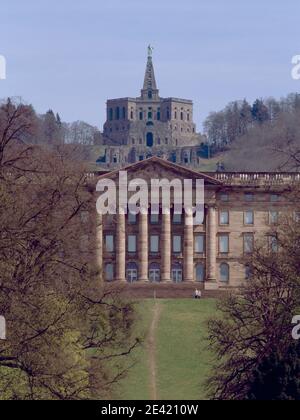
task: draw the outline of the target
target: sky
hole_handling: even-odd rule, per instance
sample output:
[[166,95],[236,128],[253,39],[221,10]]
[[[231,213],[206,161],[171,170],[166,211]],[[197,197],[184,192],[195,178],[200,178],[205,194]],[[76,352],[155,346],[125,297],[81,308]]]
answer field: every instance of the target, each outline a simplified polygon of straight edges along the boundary
[[102,129],[105,117],[105,103],[108,98],[133,97],[139,96],[142,87],[146,63],[148,43],[155,47],[153,58],[158,86],[162,97],[180,97],[194,100],[194,119],[200,129],[209,112],[220,110],[231,101],[246,98],[252,102],[258,97],[281,97],[291,92],[300,91],[300,81],[291,79],[292,57],[300,54],[300,0],[254,0],[248,1],[232,0],[102,0],[0,0],[0,55],[5,56],[7,64],[7,79],[0,81],[0,97],[20,96],[41,114],[52,108],[65,121],[83,120]]

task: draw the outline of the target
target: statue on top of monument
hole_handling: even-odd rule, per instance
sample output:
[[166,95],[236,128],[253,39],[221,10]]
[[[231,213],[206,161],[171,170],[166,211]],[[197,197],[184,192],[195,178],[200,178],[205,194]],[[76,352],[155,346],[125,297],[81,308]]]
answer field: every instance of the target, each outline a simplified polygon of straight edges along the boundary
[[154,47],[149,44],[148,49],[148,57],[152,57],[153,53]]

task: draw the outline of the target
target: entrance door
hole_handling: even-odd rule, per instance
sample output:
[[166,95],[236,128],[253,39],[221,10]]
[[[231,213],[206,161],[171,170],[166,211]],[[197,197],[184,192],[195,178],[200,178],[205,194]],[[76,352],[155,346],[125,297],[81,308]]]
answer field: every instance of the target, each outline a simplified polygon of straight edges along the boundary
[[183,271],[181,265],[177,264],[172,267],[172,279],[174,283],[181,283],[183,280]]
[[149,271],[149,278],[150,282],[155,283],[159,283],[160,281],[160,268],[158,264],[151,264]]
[[147,132],[146,141],[147,147],[151,147],[149,148],[153,147],[154,142],[153,137],[153,133],[149,132],[148,134]]

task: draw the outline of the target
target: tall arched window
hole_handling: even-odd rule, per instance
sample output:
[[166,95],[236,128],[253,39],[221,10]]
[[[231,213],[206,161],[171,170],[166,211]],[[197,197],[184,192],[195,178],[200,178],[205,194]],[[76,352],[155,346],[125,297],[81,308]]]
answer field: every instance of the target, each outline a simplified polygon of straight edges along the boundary
[[130,284],[131,283],[137,282],[138,278],[138,267],[136,263],[132,262],[127,264],[126,275],[127,280]]
[[159,264],[155,263],[154,263],[150,265],[149,272],[149,278],[150,282],[155,283],[161,282],[160,281],[160,268]]
[[109,120],[112,121],[113,119],[113,110],[111,107],[109,110]]
[[228,283],[229,282],[230,274],[230,269],[228,264],[226,263],[222,263],[220,266],[220,281],[224,283]]
[[126,119],[126,109],[124,106],[122,109],[122,119]]
[[183,272],[182,267],[180,263],[176,263],[172,265],[172,279],[174,283],[181,283],[183,280]]
[[204,282],[205,273],[204,266],[202,263],[200,263],[196,265],[196,281],[199,282]]
[[119,120],[120,118],[120,109],[118,106],[116,109],[116,120]]
[[114,265],[112,263],[108,263],[107,265],[106,263],[105,270],[105,277],[106,281],[108,281],[109,282],[114,280]]

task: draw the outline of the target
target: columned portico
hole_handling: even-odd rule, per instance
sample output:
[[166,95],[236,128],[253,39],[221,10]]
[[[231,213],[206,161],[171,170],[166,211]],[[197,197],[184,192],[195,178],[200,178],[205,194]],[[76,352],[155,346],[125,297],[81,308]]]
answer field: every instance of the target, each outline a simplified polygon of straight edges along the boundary
[[116,280],[122,282],[126,282],[126,222],[125,213],[123,209],[119,209],[119,213],[117,215],[116,239]]
[[164,209],[162,216],[162,236],[161,259],[161,278],[162,282],[171,282],[171,217],[170,210]]
[[149,264],[148,260],[149,256],[148,247],[148,209],[143,209],[139,215],[139,238],[138,242],[139,246],[138,252],[139,256],[139,281],[148,281],[148,272]]
[[185,214],[184,237],[184,281],[194,281],[194,236],[193,229],[194,231],[193,220],[193,214],[191,210],[187,210]]

